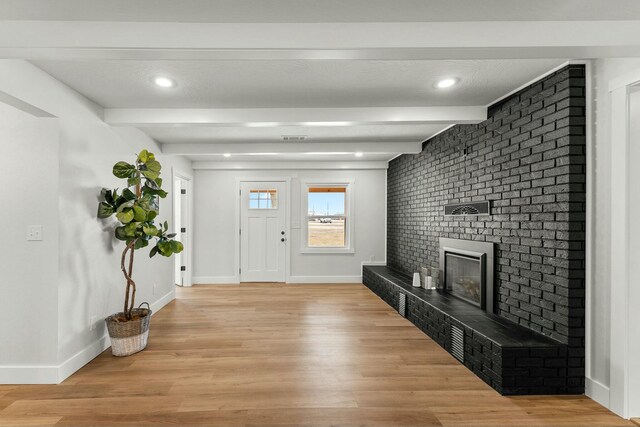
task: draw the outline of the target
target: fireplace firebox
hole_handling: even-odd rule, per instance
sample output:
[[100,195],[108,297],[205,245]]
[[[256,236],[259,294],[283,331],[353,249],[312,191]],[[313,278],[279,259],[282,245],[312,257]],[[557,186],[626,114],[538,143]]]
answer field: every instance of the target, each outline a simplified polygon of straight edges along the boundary
[[458,239],[440,238],[439,288],[458,298],[492,313],[494,312],[494,243],[471,241]]

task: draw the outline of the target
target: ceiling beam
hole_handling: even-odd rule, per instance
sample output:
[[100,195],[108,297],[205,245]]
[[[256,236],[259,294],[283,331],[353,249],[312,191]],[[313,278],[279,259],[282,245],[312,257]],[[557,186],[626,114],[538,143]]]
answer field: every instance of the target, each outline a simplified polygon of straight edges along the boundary
[[220,59],[346,59],[493,59],[516,58],[584,58],[614,56],[640,56],[640,20],[621,21],[418,22],[388,23],[221,23],[34,21],[0,21],[0,56],[5,58],[44,59],[211,60]]
[[302,170],[342,170],[340,169],[357,170],[388,169],[388,161],[283,161],[256,162],[240,161],[195,161],[191,164],[194,170],[285,170],[289,169]]
[[308,142],[297,142],[241,143],[183,143],[161,144],[163,153],[177,155],[206,155],[241,154],[261,156],[284,154],[328,154],[337,153],[341,154],[359,152],[366,154],[394,154],[407,153],[416,154],[422,152],[422,141],[416,142],[369,142],[365,143],[353,142],[324,142],[320,143]]
[[487,108],[483,106],[444,106],[440,107],[376,107],[354,108],[255,108],[233,109],[163,109],[149,108],[145,109],[111,108],[104,109],[104,121],[113,126],[156,127],[179,126],[234,126],[257,127],[294,126],[349,126],[363,124],[461,124],[477,123],[487,119]]

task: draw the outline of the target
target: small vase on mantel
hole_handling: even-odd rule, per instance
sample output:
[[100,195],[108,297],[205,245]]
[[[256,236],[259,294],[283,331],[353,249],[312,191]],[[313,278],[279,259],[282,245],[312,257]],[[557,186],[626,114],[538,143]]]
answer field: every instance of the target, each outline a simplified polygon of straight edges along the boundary
[[420,273],[416,272],[415,272],[413,276],[413,280],[412,285],[413,287],[420,288],[421,286],[421,280]]

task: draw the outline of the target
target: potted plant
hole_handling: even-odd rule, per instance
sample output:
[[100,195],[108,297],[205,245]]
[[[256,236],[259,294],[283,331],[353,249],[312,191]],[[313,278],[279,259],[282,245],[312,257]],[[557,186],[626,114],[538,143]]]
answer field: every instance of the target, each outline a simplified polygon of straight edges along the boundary
[[175,234],[167,234],[168,228],[167,222],[156,225],[155,221],[159,211],[159,198],[164,198],[168,195],[162,188],[162,180],[160,176],[161,166],[152,153],[142,149],[133,165],[121,160],[113,166],[113,173],[117,178],[126,179],[126,186],[119,195],[117,188],[112,190],[103,189],[101,193],[102,199],[98,207],[98,218],[104,219],[114,215],[120,224],[113,230],[115,237],[126,244],[121,256],[121,269],[126,281],[126,287],[123,311],[112,315],[105,319],[112,344],[112,353],[116,356],[127,356],[138,352],[146,348],[151,312],[147,302],[147,308],[135,307],[136,284],[132,278],[135,251],[153,244],[148,256],[153,257],[158,254],[168,257],[183,250],[183,244],[174,239]]

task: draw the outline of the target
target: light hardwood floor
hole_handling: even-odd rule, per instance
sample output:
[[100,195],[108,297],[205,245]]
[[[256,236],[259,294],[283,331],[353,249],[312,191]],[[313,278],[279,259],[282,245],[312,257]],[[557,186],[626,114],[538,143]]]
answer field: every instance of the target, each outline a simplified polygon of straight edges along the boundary
[[0,386],[0,425],[190,425],[261,426],[373,425],[377,426],[544,425],[600,426],[631,425],[586,397],[502,397],[456,361],[451,356],[362,285],[310,285],[245,284],[238,286],[200,286],[177,290],[177,299],[152,317],[149,346],[144,352],[125,358],[116,358],[105,352],[60,385]]

